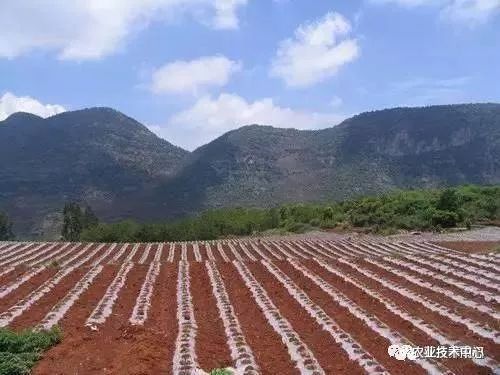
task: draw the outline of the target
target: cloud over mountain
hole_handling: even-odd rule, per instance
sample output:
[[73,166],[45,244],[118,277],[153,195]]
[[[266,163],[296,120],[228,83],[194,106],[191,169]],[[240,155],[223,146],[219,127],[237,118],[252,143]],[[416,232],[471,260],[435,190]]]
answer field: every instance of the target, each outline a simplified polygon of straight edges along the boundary
[[188,149],[193,149],[204,144],[228,131],[232,130],[244,125],[255,124],[262,124],[271,125],[276,127],[306,129],[322,128],[335,125],[342,121],[346,116],[339,113],[322,113],[290,108],[278,105],[272,98],[265,98],[249,101],[237,94],[223,93],[218,96],[211,96],[207,95],[200,98],[190,107],[172,116],[165,127],[154,126],[149,128],[157,133]]
[[25,112],[34,114],[44,118],[66,111],[66,110],[63,106],[56,104],[44,104],[34,98],[27,96],[17,96],[9,92],[5,92],[0,98],[0,121],[3,120],[12,114],[18,112]]

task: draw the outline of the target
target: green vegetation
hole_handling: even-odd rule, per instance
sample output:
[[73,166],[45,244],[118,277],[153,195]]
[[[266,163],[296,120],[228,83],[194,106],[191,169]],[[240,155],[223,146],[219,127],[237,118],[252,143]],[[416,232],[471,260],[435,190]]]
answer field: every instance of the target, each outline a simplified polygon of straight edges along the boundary
[[12,224],[6,215],[0,212],[0,241],[6,241],[14,239],[14,236],[12,230]]
[[231,370],[224,368],[217,368],[219,369],[215,369],[211,370],[209,374],[212,375],[233,375],[233,373]]
[[63,211],[63,219],[62,236],[64,240],[71,241],[77,241],[80,237],[82,231],[96,226],[100,222],[92,210],[90,206],[86,206],[83,211],[79,204],[72,202],[65,205]]
[[469,227],[482,221],[494,221],[500,219],[500,186],[485,187],[473,186],[464,186],[440,190],[422,190],[398,191],[386,194],[327,204],[291,204],[269,209],[254,209],[238,208],[207,211],[198,216],[168,223],[140,224],[133,221],[126,221],[110,224],[97,224],[81,232],[80,240],[98,242],[139,242],[162,241],[207,240],[234,235],[239,236],[265,233],[302,232],[317,228],[335,228],[341,230],[348,230],[358,228],[375,233],[390,234],[400,230],[426,230],[437,231],[458,226]]
[[111,224],[101,224],[83,231],[80,240],[85,241],[117,242],[174,241],[204,239],[212,239],[232,235],[242,236],[260,232],[279,226],[279,214],[277,210],[249,209],[239,208],[208,211],[199,216],[169,223],[149,224],[139,224],[133,221],[129,220]]
[[52,260],[47,266],[48,268],[57,270],[61,268],[61,264],[60,262],[56,260]]
[[8,329],[0,329],[0,375],[20,375],[29,374],[32,368],[41,357],[44,351],[60,342],[61,338],[61,331],[56,327],[48,331],[41,331],[37,332],[32,330],[28,330],[17,333]]

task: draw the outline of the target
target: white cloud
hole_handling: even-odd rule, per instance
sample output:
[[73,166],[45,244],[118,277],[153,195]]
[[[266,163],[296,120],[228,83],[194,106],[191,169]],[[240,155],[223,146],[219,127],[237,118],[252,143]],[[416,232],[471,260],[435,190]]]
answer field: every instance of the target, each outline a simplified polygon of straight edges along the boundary
[[176,61],[165,65],[157,69],[153,73],[150,88],[154,93],[186,93],[197,94],[199,91],[209,87],[221,87],[227,84],[232,74],[241,69],[241,64],[231,60],[223,56],[207,56],[195,60],[187,61]]
[[66,111],[63,106],[55,104],[43,104],[37,100],[27,96],[19,97],[9,92],[7,92],[0,97],[0,121],[3,120],[12,114],[18,112],[28,112],[45,118]]
[[385,4],[391,3],[407,7],[426,6],[437,6],[440,10],[440,17],[445,21],[467,26],[472,27],[487,21],[495,15],[500,13],[500,0],[371,0],[372,3]]
[[441,14],[445,19],[472,27],[487,21],[496,14],[500,14],[500,0],[455,0],[443,9]]
[[151,130],[168,140],[187,149],[193,149],[210,141],[228,131],[250,124],[272,125],[278,127],[305,129],[323,128],[336,125],[347,116],[335,113],[321,113],[297,110],[276,105],[271,97],[250,102],[235,94],[223,93],[217,97],[205,96],[201,98],[191,107],[172,116],[166,126],[150,126]]
[[145,27],[154,20],[173,21],[185,15],[189,15],[214,28],[221,29],[233,29],[238,27],[237,9],[246,4],[246,0],[92,0],[78,1],[56,0],[46,1],[42,5],[37,1],[2,0],[0,7],[0,24],[2,28],[0,35],[0,57],[13,58],[37,49],[43,50],[56,51],[60,59],[83,60],[100,58],[114,52],[122,46],[133,32]]
[[348,20],[338,13],[328,13],[322,18],[312,23],[299,26],[293,38],[281,42],[271,68],[271,75],[283,79],[290,87],[305,87],[327,79],[335,75],[341,67],[357,58],[361,52],[357,40],[348,37],[351,32],[351,25]]
[[236,12],[238,8],[247,4],[247,0],[215,0],[215,16],[213,22],[213,26],[218,29],[237,29],[239,26],[239,21]]

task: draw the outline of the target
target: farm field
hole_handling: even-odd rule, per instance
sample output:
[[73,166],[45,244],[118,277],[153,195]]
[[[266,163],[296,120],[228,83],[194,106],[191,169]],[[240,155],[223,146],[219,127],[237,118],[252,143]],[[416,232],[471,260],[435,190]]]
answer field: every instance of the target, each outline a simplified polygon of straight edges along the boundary
[[[58,324],[63,330],[63,342],[47,352],[34,370],[34,374],[191,374],[216,368],[233,367],[240,374],[313,374],[483,374],[500,373],[500,252],[473,253],[446,248],[430,242],[302,239],[290,240],[227,240],[203,242],[125,244],[0,242],[0,326],[18,330],[29,327],[48,328]],[[388,355],[387,349],[392,344],[408,344],[414,346],[467,346],[484,348],[484,358],[422,358],[402,361]]]

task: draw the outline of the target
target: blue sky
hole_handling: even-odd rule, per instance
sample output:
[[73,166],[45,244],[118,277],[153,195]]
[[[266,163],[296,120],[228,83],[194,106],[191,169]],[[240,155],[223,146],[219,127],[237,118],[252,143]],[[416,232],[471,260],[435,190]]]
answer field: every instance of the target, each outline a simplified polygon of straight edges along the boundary
[[42,7],[37,1],[3,0],[0,13],[0,120],[18,110],[33,112],[45,117],[63,111],[95,106],[110,106],[136,119],[167,140],[188,149],[193,149],[234,128],[252,123],[308,129],[332,126],[349,116],[363,111],[390,107],[469,102],[500,102],[500,0],[128,0],[50,1]]

